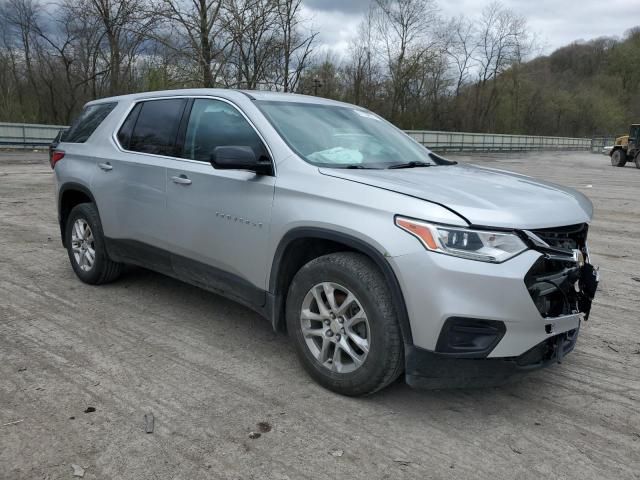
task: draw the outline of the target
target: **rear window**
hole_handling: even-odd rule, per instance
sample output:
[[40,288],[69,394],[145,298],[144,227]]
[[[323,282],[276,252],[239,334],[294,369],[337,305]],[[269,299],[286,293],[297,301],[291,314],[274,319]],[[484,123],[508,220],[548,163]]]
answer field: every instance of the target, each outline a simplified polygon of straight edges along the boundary
[[[168,99],[164,100],[153,100],[142,102],[138,113],[134,109],[118,134],[119,141],[128,141],[128,145],[122,144],[124,148],[133,151],[168,156],[177,156],[176,141],[183,113],[187,103],[187,99]],[[137,113],[137,118],[129,139],[127,130],[134,122],[133,118]]]
[[71,126],[62,136],[61,141],[69,143],[85,143],[93,133],[115,107],[118,103],[105,103],[86,106],[83,111],[76,119]]

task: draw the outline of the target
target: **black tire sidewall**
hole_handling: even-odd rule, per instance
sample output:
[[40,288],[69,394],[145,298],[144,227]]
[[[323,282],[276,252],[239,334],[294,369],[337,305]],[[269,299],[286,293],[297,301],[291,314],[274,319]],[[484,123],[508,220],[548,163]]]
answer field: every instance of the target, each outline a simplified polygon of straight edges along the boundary
[[[313,378],[325,387],[346,395],[361,395],[375,391],[388,370],[389,363],[395,361],[390,331],[399,337],[399,329],[388,290],[379,273],[371,270],[364,275],[349,269],[342,268],[339,264],[324,261],[322,256],[301,269],[292,282],[287,299],[286,310],[287,330],[295,341],[297,353],[303,365]],[[323,282],[332,282],[347,288],[357,297],[368,317],[370,330],[370,350],[362,366],[352,373],[339,373],[330,371],[318,363],[307,346],[301,330],[300,321],[300,312],[303,300],[312,287]],[[383,298],[375,298],[374,291],[378,291],[384,287],[387,291]]]
[[[106,265],[107,257],[103,234],[99,217],[97,210],[94,204],[84,203],[73,208],[68,217],[65,232],[65,242],[70,262],[75,273],[83,282],[90,284],[95,284],[99,283]],[[79,266],[74,257],[72,247],[72,231],[74,223],[79,219],[84,219],[92,230],[94,240],[95,258],[94,264],[92,269],[88,271],[83,271]]]
[[619,150],[614,151],[611,156],[611,160],[612,166],[618,167],[622,167],[625,166],[627,160],[626,159],[626,155],[622,150],[618,149]]

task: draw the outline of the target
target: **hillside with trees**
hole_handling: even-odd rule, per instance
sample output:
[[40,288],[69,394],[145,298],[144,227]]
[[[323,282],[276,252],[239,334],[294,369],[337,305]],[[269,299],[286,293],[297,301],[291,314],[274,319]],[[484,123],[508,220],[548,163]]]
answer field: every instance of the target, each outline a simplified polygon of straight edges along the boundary
[[342,100],[371,108],[403,128],[573,136],[586,136],[624,132],[632,121],[640,122],[640,28],[627,32],[622,39],[606,38],[568,45],[547,56],[535,56],[539,50],[525,18],[496,2],[488,3],[480,16],[441,19],[436,0],[374,0],[349,48],[338,58],[321,47],[312,20],[303,16],[303,0],[0,0],[0,121],[67,124],[87,100],[139,91],[193,87],[264,89],[312,94]]

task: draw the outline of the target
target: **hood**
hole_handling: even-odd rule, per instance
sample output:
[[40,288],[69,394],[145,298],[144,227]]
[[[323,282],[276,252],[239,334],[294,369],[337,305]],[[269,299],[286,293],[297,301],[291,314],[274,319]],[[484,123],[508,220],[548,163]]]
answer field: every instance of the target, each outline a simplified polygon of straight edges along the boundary
[[591,202],[581,193],[569,188],[533,179],[526,176],[500,170],[469,165],[458,164],[451,166],[439,166],[392,170],[355,170],[320,168],[322,174],[395,192],[442,205],[454,211],[472,225],[506,228],[529,229],[556,227],[582,223],[591,221],[593,210]]

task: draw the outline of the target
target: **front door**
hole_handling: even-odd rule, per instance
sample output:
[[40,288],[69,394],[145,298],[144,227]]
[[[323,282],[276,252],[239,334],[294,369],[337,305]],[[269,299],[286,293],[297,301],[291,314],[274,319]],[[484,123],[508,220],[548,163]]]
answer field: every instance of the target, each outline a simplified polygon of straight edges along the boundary
[[254,306],[262,306],[265,302],[267,260],[266,255],[274,192],[275,178],[246,171],[216,170],[210,164],[211,155],[217,146],[250,146],[258,157],[268,154],[265,146],[253,127],[236,107],[222,100],[198,98],[194,100],[184,138],[182,159],[172,160],[167,172],[167,219],[169,224],[167,239],[172,255],[172,265],[177,274],[195,283],[224,293]]

